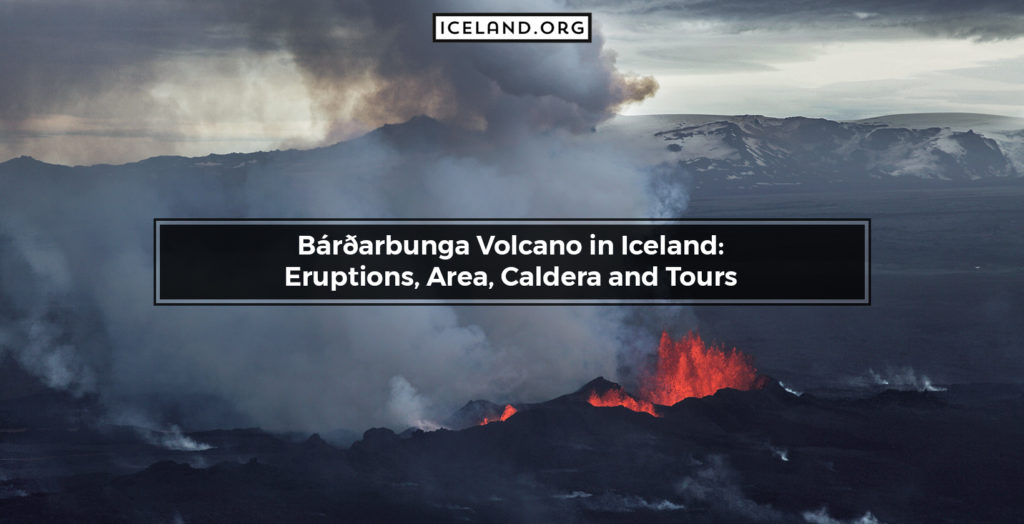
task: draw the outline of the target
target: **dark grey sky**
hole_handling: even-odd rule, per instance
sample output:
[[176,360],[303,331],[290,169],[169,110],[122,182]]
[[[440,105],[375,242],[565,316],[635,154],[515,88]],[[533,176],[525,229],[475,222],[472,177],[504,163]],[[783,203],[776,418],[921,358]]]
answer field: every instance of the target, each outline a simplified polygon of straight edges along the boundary
[[[537,0],[490,7],[525,11],[590,10],[602,36],[591,46],[462,44],[442,47],[420,41],[429,36],[431,12],[481,9],[473,1],[377,2],[350,0],[163,1],[98,0],[86,3],[67,0],[7,0],[0,7],[0,160],[23,154],[63,163],[122,162],[157,154],[243,151],[329,142],[422,112],[475,127],[501,117],[499,108],[516,111],[515,99],[549,97],[553,105],[544,111],[569,126],[583,124],[652,87],[644,84],[619,84],[632,94],[600,87],[612,69],[655,77],[661,88],[640,104],[620,106],[626,113],[692,113],[800,115],[848,119],[889,113],[955,111],[1024,115],[1024,3],[1012,0],[967,2],[854,0],[850,1],[756,0],[618,2]],[[615,65],[600,51],[605,49],[617,53]]]

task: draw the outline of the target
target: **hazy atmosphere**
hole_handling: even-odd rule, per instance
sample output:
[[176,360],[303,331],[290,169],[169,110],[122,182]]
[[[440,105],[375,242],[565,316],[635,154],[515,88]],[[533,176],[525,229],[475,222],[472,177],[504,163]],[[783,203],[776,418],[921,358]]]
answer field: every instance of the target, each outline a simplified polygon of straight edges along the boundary
[[[1016,0],[864,0],[504,1],[485,4],[493,12],[593,12],[591,43],[431,43],[432,13],[482,10],[480,2],[444,0],[95,0],[6,0],[0,8],[0,522],[78,521],[171,522],[439,521],[522,522],[1006,522],[1021,515],[1024,352],[1024,3]],[[854,266],[858,293],[870,268],[870,305],[664,305],[194,306],[156,305],[155,218],[870,219],[870,261],[859,229],[853,264],[824,256],[829,266]],[[817,246],[779,247],[786,257]]]
[[[754,114],[851,119],[910,112],[969,112],[1024,117],[1019,95],[1024,85],[1024,7],[1014,0],[898,2],[796,2],[791,6],[750,1],[569,2],[533,1],[514,5],[517,10],[592,10],[599,35],[594,46],[561,46],[551,55],[526,63],[527,57],[551,48],[528,44],[493,44],[460,48],[406,45],[430,35],[418,15],[481,8],[470,2],[374,2],[318,0],[290,2],[272,0],[203,2],[102,0],[91,2],[10,0],[0,7],[0,63],[6,73],[0,96],[0,160],[22,155],[62,164],[124,163],[162,154],[198,155],[323,145],[421,114],[476,128],[495,124],[482,105],[512,98],[579,99],[584,112],[622,111],[628,114]],[[657,94],[650,79],[618,86],[622,102],[644,97],[640,104],[608,104],[583,90],[597,69],[559,80],[561,62],[602,48],[604,65],[657,81]],[[511,78],[518,70],[537,75],[528,82]]]
[[[879,139],[873,124],[696,117],[617,117],[619,111],[816,114],[816,100],[828,101],[829,113],[852,116],[919,109],[919,89],[884,90],[897,98],[867,113],[863,105],[883,103],[862,85],[855,98],[836,94],[846,75],[874,82],[914,82],[954,65],[968,83],[926,82],[952,91],[929,109],[977,110],[976,85],[1018,87],[1019,70],[991,71],[1020,53],[1016,3],[994,3],[967,16],[952,7],[946,20],[915,3],[862,6],[849,12],[822,3],[780,21],[743,2],[593,6],[599,31],[590,45],[526,44],[424,45],[430,12],[469,6],[448,2],[263,2],[257,4],[224,2],[95,3],[11,2],[4,4],[2,110],[7,155],[60,163],[126,162],[160,154],[193,154],[328,144],[397,123],[327,149],[189,159],[162,157],[119,167],[61,168],[23,159],[6,164],[2,205],[4,315],[3,348],[51,387],[98,395],[120,412],[155,403],[158,413],[181,408],[198,425],[223,417],[269,427],[313,429],[417,424],[474,397],[542,399],[601,374],[629,381],[664,329],[679,334],[699,326],[694,308],[151,308],[152,217],[684,217],[695,191],[707,198],[755,186],[812,185],[824,171],[859,188],[871,188],[868,179],[999,180],[1018,177],[1022,167],[1021,120],[946,116],[885,124],[914,130],[896,139]],[[786,310],[806,316],[711,332],[731,344],[746,341],[770,368],[813,380],[863,375],[872,367],[923,370],[953,381],[1024,372],[1009,352],[1013,333],[997,326],[1020,302],[996,295],[991,316],[949,312],[964,328],[950,339],[961,345],[983,344],[990,357],[965,366],[928,355],[945,334],[904,321],[896,354],[891,331],[867,334],[867,350],[849,340],[811,360],[790,358],[809,350],[761,332],[814,316],[820,325],[878,322],[909,306],[897,300],[869,310]],[[941,271],[977,266],[987,271],[1013,271],[1014,241],[964,262],[945,250],[930,257]],[[759,210],[727,203],[702,207],[702,214],[808,216],[815,206],[781,203]],[[883,234],[877,259],[897,274],[916,268],[916,253]],[[821,215],[883,217],[893,209],[845,200]],[[906,53],[932,54],[932,70],[879,66]],[[773,97],[752,79],[769,74],[783,91],[814,88],[812,96]],[[825,66],[861,46],[889,46],[861,60]],[[720,100],[674,80],[719,78],[708,87]],[[945,236],[973,246],[972,226]],[[518,9],[553,10],[568,8],[555,2],[538,2]],[[942,61],[936,54],[945,45],[969,50]],[[805,345],[817,349],[831,335],[810,332]],[[738,310],[726,319],[773,318]],[[985,110],[1017,111],[1008,99]],[[710,308],[702,318],[719,320],[726,309]],[[785,67],[809,67],[813,80]],[[940,132],[913,129],[932,126],[953,126]],[[814,43],[814,31],[830,39]]]

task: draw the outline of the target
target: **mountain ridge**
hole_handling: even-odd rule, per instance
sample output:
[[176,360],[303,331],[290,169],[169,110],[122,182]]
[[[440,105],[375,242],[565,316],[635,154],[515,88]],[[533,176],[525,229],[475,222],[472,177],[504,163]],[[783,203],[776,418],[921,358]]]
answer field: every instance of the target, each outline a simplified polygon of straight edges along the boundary
[[[648,134],[664,137],[681,127],[696,128],[712,124],[732,123],[741,127],[752,122],[796,122],[801,121],[859,126],[873,126],[917,130],[937,128],[956,132],[989,133],[998,135],[994,140],[1000,145],[1021,142],[1020,148],[1024,150],[1024,118],[974,113],[909,113],[886,115],[853,120],[832,120],[824,118],[798,116],[780,117],[752,115],[674,114],[644,115],[618,115],[596,126],[596,134],[609,133],[617,136],[624,129],[650,138]],[[230,162],[233,168],[243,167],[245,163],[273,156],[320,155],[346,149],[346,144],[357,144],[365,140],[384,140],[398,147],[451,145],[472,140],[479,132],[452,126],[426,116],[417,116],[403,123],[387,124],[362,135],[334,143],[306,149],[291,148],[249,152],[213,153],[203,156],[160,155],[131,162],[116,164],[101,164],[69,166],[50,162],[23,155],[0,162],[0,168],[23,168],[37,165],[82,168],[122,168],[128,166],[143,166],[160,162],[184,163],[191,160],[193,167],[218,167]],[[1022,161],[1015,161],[1014,175],[1020,175]]]

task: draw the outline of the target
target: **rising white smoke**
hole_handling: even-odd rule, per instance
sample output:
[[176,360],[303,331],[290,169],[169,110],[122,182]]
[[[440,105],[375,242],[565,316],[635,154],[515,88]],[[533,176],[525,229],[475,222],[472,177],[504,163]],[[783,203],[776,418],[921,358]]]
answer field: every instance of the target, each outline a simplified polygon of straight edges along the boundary
[[945,388],[934,385],[929,377],[918,373],[910,366],[899,368],[886,368],[882,373],[869,368],[865,376],[853,377],[848,380],[849,384],[856,387],[883,387],[888,389],[911,390],[933,392],[945,391]]
[[768,449],[780,460],[784,462],[789,462],[789,451],[784,448],[780,448],[767,444]]
[[396,376],[390,379],[391,395],[386,405],[393,424],[399,427],[414,427],[426,431],[431,431],[441,428],[440,424],[428,419],[425,414],[429,405],[429,400],[420,395],[404,377]]
[[[650,160],[601,142],[590,131],[621,105],[649,96],[656,84],[619,73],[598,32],[592,44],[553,47],[541,45],[423,46],[421,40],[432,10],[470,9],[471,3],[411,2],[387,6],[361,1],[317,2],[318,9],[300,9],[290,3],[265,0],[262,9],[239,9],[242,18],[223,23],[251,34],[254,44],[290,53],[302,69],[321,116],[343,128],[347,117],[375,125],[425,113],[442,120],[417,118],[345,144],[311,152],[287,152],[238,158],[157,158],[128,166],[67,169],[19,161],[0,168],[0,265],[0,346],[49,385],[74,391],[94,391],[108,406],[144,405],[154,411],[176,413],[187,428],[244,425],[319,431],[440,420],[469,398],[513,398],[528,401],[550,398],[599,375],[617,376],[626,310],[592,307],[503,307],[459,308],[152,307],[152,218],[157,217],[644,217],[683,210],[687,200],[664,170],[651,169]],[[405,387],[391,379],[399,376],[424,402],[409,412]],[[334,103],[354,99],[370,113],[352,114]],[[558,2],[533,2],[538,10],[559,10]],[[355,24],[375,31],[348,31]]]
[[856,519],[844,520],[836,519],[829,515],[827,508],[823,507],[813,511],[806,511],[801,514],[805,521],[812,524],[883,524],[869,511],[862,516]]
[[784,514],[770,505],[760,504],[746,496],[742,491],[736,472],[729,466],[724,456],[712,455],[706,459],[701,467],[693,474],[685,478],[676,485],[677,491],[684,497],[684,501],[695,502],[711,506],[717,514],[753,521],[775,521],[784,520]]
[[109,410],[103,422],[119,426],[127,426],[137,433],[140,437],[151,445],[174,451],[194,452],[212,449],[211,445],[200,442],[184,434],[179,425],[171,423],[160,423],[155,420],[146,412],[134,406],[120,406]]
[[589,493],[579,492],[574,492],[570,495],[582,494],[577,496],[556,496],[556,498],[585,498],[583,506],[593,511],[620,513],[630,513],[638,511],[647,511],[670,512],[685,510],[686,506],[666,499],[648,498],[636,495],[626,495],[610,492],[594,497]]
[[789,387],[781,381],[777,382],[781,388],[782,388],[789,393],[793,395],[798,397],[803,395],[803,392],[798,391]]
[[146,439],[151,443],[172,451],[203,451],[212,449],[211,445],[199,442],[183,434],[178,425],[172,424],[164,430],[153,430],[143,433]]

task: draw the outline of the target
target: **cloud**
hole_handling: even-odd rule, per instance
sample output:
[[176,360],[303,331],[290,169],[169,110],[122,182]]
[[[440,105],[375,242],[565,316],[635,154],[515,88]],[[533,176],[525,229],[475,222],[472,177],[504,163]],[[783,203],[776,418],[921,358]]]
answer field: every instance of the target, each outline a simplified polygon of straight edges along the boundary
[[601,1],[589,2],[581,0],[577,5],[596,5],[617,14],[645,18],[668,17],[678,19],[705,20],[726,24],[736,31],[767,29],[800,30],[824,27],[857,30],[868,28],[879,30],[906,30],[932,36],[979,39],[984,40],[1014,38],[1024,35],[1024,6],[1014,0],[989,0],[967,3],[952,0],[902,1],[868,0],[833,0],[821,2],[809,2],[798,0],[786,0],[767,2],[755,0],[697,0],[614,3]]
[[[247,145],[248,150],[285,143],[307,145],[350,138],[383,125],[425,115],[467,127],[498,130],[524,122],[537,126],[587,131],[624,104],[650,97],[658,87],[653,78],[620,73],[599,31],[593,43],[568,45],[530,44],[430,45],[432,11],[478,9],[474,2],[376,2],[360,0],[165,2],[137,3],[111,0],[87,4],[58,0],[38,2],[14,1],[0,6],[0,64],[6,75],[0,86],[0,154],[32,153],[53,160],[115,161],[180,150],[195,151],[188,141],[206,140],[216,147]],[[533,2],[540,11],[565,9],[558,1]],[[508,9],[522,9],[522,4],[508,3]]]

